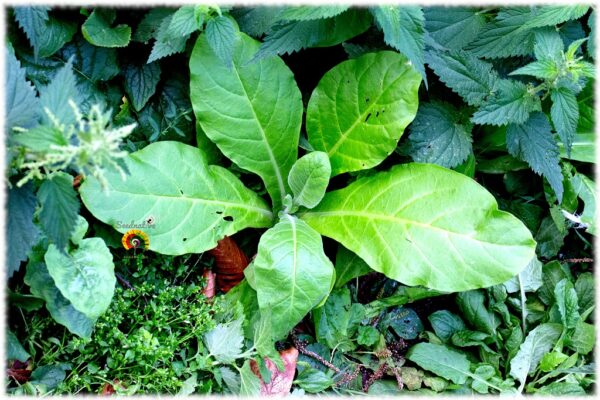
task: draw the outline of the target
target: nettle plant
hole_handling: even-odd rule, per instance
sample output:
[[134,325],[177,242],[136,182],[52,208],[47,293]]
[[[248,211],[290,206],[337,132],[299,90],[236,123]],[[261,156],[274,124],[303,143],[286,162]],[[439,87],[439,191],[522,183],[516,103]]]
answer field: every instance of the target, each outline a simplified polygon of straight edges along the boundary
[[387,171],[364,173],[343,189],[325,192],[332,176],[374,168],[393,152],[404,130],[416,115],[421,76],[405,56],[393,51],[377,51],[340,63],[324,75],[308,101],[305,126],[310,152],[297,158],[304,111],[301,94],[290,70],[279,56],[255,57],[261,43],[240,32],[233,44],[233,61],[228,67],[210,45],[205,34],[199,36],[190,58],[190,94],[195,115],[203,134],[239,167],[261,177],[271,198],[271,205],[247,187],[229,170],[209,162],[212,156],[203,149],[172,141],[156,142],[124,159],[129,175],[125,181],[117,172],[106,172],[106,189],[91,175],[80,187],[81,200],[96,218],[117,228],[117,221],[155,218],[156,229],[149,232],[151,250],[170,255],[204,252],[215,247],[219,239],[247,228],[268,228],[259,240],[257,256],[246,270],[246,282],[241,290],[244,304],[257,303],[261,312],[268,315],[274,340],[282,338],[314,308],[324,303],[334,283],[334,267],[324,251],[321,235],[332,238],[362,258],[371,268],[407,285],[421,285],[447,293],[486,287],[506,281],[521,271],[534,258],[535,243],[528,229],[513,215],[499,210],[495,198],[471,178],[436,165],[418,163],[398,164]]

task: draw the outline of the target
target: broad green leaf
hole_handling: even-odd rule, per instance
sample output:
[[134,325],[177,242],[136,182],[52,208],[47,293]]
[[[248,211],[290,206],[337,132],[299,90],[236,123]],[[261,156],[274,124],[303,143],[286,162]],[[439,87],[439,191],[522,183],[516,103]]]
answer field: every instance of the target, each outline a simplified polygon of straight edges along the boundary
[[81,27],[82,34],[87,41],[93,45],[101,47],[124,47],[128,45],[131,37],[131,29],[128,25],[122,24],[112,27],[116,17],[116,12],[114,9],[100,8],[96,8],[85,21]]
[[560,72],[559,67],[555,61],[551,60],[542,60],[540,61],[535,61],[524,66],[510,73],[509,75],[526,75],[533,76],[539,79],[555,79]]
[[552,27],[536,30],[534,34],[534,55],[537,60],[550,61],[558,62],[562,60],[562,56],[564,45],[559,33],[556,29]]
[[453,168],[465,161],[472,151],[471,138],[471,132],[472,126],[469,122],[461,124],[459,111],[449,103],[435,102],[431,103],[422,103],[418,110],[417,115],[410,126],[409,147],[409,154],[415,162],[432,163],[448,168]]
[[533,257],[535,243],[526,227],[512,215],[498,210],[494,197],[471,179],[459,173],[433,165],[412,163],[393,167],[390,171],[359,179],[346,188],[328,193],[316,209],[302,215],[303,219],[321,234],[333,238],[358,255],[373,269],[408,285],[421,285],[441,291],[462,291],[502,283],[523,269]]
[[70,301],[74,308],[84,314],[91,319],[96,319],[106,311],[111,303],[116,282],[112,255],[101,238],[88,238],[81,241],[79,247],[67,256],[51,243],[45,255],[45,260],[48,271],[63,296]]
[[461,318],[457,315],[445,310],[442,310],[431,313],[428,318],[435,333],[442,341],[448,341],[452,336],[455,333],[466,329],[466,326]]
[[302,21],[329,18],[338,15],[347,10],[350,7],[346,5],[334,5],[330,6],[321,6],[317,7],[311,6],[287,6],[278,16],[279,19],[294,20],[298,20]]
[[12,127],[31,128],[36,122],[39,116],[39,101],[36,96],[36,92],[32,84],[26,78],[26,70],[22,68],[20,63],[15,56],[14,51],[7,49],[5,52],[6,68],[5,89],[5,111],[4,118],[5,134],[7,138],[13,134]]
[[427,7],[423,9],[425,17],[425,26],[427,31],[433,38],[437,42],[441,45],[448,48],[457,50],[462,48],[475,39],[485,25],[486,21],[484,14],[477,8],[457,7]]
[[560,352],[556,351],[552,351],[543,355],[542,359],[540,361],[540,371],[545,372],[549,372],[555,370],[563,362],[568,359],[568,356]]
[[104,81],[110,80],[118,74],[120,70],[117,58],[117,53],[116,49],[97,47],[90,44],[86,41],[82,40],[77,43],[81,67],[81,72],[93,82]]
[[38,197],[42,207],[39,216],[40,223],[43,229],[52,243],[56,244],[57,248],[62,251],[65,248],[77,222],[80,204],[76,192],[73,188],[73,177],[63,172],[58,172],[49,179],[45,180],[41,185],[38,192]]
[[6,331],[7,336],[6,357],[7,360],[17,360],[22,362],[26,362],[30,358],[30,354],[25,350],[15,335],[10,329]]
[[406,358],[420,366],[422,368],[457,384],[464,384],[471,373],[470,372],[471,365],[466,356],[451,349],[445,346],[429,343],[418,343],[410,348]]
[[594,305],[595,295],[595,284],[593,275],[589,272],[585,272],[578,276],[574,286],[577,294],[579,307],[580,312],[584,312],[590,307]]
[[165,254],[175,255],[189,253],[199,253],[216,247],[217,241],[247,227],[267,227],[271,225],[272,214],[265,202],[247,188],[230,172],[220,166],[209,166],[197,148],[176,142],[163,141],[152,144],[126,158],[125,163],[130,173],[126,181],[122,180],[119,174],[111,171],[105,174],[109,183],[107,191],[103,191],[99,181],[89,176],[81,186],[79,192],[84,203],[95,217],[124,233],[129,229],[121,226],[124,221],[144,221],[152,215],[155,219],[157,228],[145,231],[150,241],[149,249]]
[[437,51],[427,51],[425,61],[440,79],[444,83],[453,91],[462,97],[468,104],[476,106],[484,104],[497,90],[499,79],[498,75],[490,63],[480,60],[468,52],[460,51],[443,52]]
[[76,310],[70,302],[63,296],[55,285],[53,279],[50,275],[46,266],[43,261],[43,249],[37,247],[37,253],[30,260],[27,266],[27,271],[24,279],[25,283],[29,286],[32,294],[45,300],[47,309],[54,320],[58,323],[65,326],[72,333],[84,338],[90,338],[95,321],[95,319],[90,319],[84,314]]
[[525,292],[534,292],[541,287],[543,283],[542,276],[542,264],[537,257],[534,257],[524,270],[521,271],[518,275],[503,283],[508,293],[514,293],[519,292],[522,287]]
[[358,324],[364,317],[364,307],[359,303],[351,304],[350,292],[348,288],[342,288],[332,291],[323,306],[313,310],[313,318],[315,329],[315,336],[318,342],[323,344],[331,348],[338,348],[341,352],[354,350],[356,346],[350,339],[354,336],[358,328]]
[[568,155],[565,146],[562,142],[558,142],[560,157],[573,160],[589,163],[596,163],[595,150],[595,133],[590,133],[586,134],[582,133],[575,133],[572,142],[570,155]]
[[583,200],[584,204],[584,208],[580,218],[582,223],[586,224],[586,231],[592,234],[596,234],[595,224],[596,220],[596,193],[595,182],[590,179],[586,176],[580,173],[576,173],[570,180],[571,184],[573,185],[573,189],[577,196]]
[[223,157],[220,151],[212,141],[208,138],[198,122],[196,121],[195,128],[196,126],[196,142],[198,149],[202,152],[203,156],[206,160],[209,165],[218,164]]
[[57,387],[59,383],[63,382],[66,376],[66,371],[71,370],[71,365],[68,363],[56,363],[58,364],[53,364],[38,366],[32,373],[28,382],[31,385],[38,386],[43,386],[43,391],[50,392]]
[[424,16],[421,7],[411,6],[392,6],[388,5],[375,7],[371,9],[373,15],[376,22],[383,32],[385,43],[396,49],[408,58],[414,67],[426,81],[423,52],[424,46]]
[[536,394],[548,396],[563,396],[580,397],[585,396],[588,394],[579,384],[570,382],[560,381],[556,381],[549,384],[541,386],[536,392]]
[[209,20],[206,25],[205,32],[207,42],[211,49],[227,67],[231,67],[233,59],[233,52],[235,47],[235,43],[238,38],[239,29],[235,21],[233,18],[224,16],[218,16]]
[[251,360],[249,359],[244,362],[242,367],[238,370],[240,374],[240,387],[239,396],[252,396],[256,397],[260,394],[261,382],[259,378],[253,372],[250,367]]
[[521,345],[518,352],[510,363],[510,375],[514,378],[518,380],[523,384],[526,380],[528,375],[536,371],[538,365],[542,358],[555,344],[562,332],[562,328],[560,324],[545,323],[539,325],[528,334],[525,340]]
[[364,326],[358,326],[357,343],[360,345],[370,347],[377,343],[380,337],[379,331],[372,326],[368,325]]
[[579,320],[575,326],[575,329],[569,341],[569,346],[573,349],[578,353],[584,355],[589,353],[593,350],[595,343],[596,336],[595,331],[595,326],[584,322]]
[[205,35],[200,36],[190,57],[190,94],[195,115],[207,136],[214,142],[224,154],[242,168],[258,174],[263,180],[276,209],[280,207],[288,190],[286,178],[297,157],[298,140],[302,118],[301,94],[293,78],[293,74],[281,59],[276,57],[248,63],[259,47],[259,43],[242,33],[235,45],[233,67],[227,68],[209,46]]
[[331,168],[329,160],[327,156],[324,152],[315,151],[307,154],[296,161],[290,171],[288,178],[288,183],[294,196],[294,202],[299,205],[309,208],[315,207],[322,199],[325,193],[331,173]]
[[256,38],[260,38],[266,34],[270,30],[274,23],[274,21],[279,21],[279,16],[286,6],[266,5],[258,5],[255,7],[234,8],[231,13],[235,18],[240,27],[240,30]]
[[532,27],[553,26],[571,20],[577,19],[586,14],[590,7],[586,5],[575,5],[573,6],[535,6],[530,8],[530,18],[525,25],[528,27]]
[[566,150],[567,155],[570,156],[571,149],[579,118],[579,108],[575,93],[566,87],[559,87],[551,90],[551,97],[552,101],[551,114],[553,124]]
[[335,261],[336,280],[333,288],[341,288],[348,282],[357,277],[363,276],[372,271],[370,267],[358,256],[341,245],[339,245],[338,248]]
[[309,393],[319,393],[323,392],[334,384],[334,382],[332,378],[324,372],[314,368],[309,367],[302,370],[294,381],[294,384],[299,386],[302,389]]
[[242,325],[243,319],[237,319],[237,320],[224,324],[219,324],[204,335],[204,342],[209,352],[209,355],[215,357],[216,360],[223,363],[232,363],[242,354],[243,338]]
[[563,279],[557,283],[554,289],[554,295],[561,317],[562,322],[565,329],[571,329],[575,327],[580,318],[577,294],[572,283],[567,279]]
[[423,326],[422,322],[417,314],[413,309],[401,306],[387,312],[379,324],[379,327],[384,329],[391,328],[399,338],[412,340],[416,339],[423,330]]
[[536,111],[541,111],[541,104],[538,96],[529,92],[527,86],[521,82],[510,80],[500,80],[498,87],[498,94],[490,99],[474,113],[472,121],[477,124],[487,124],[499,126],[505,125],[510,123],[519,124],[525,123],[528,119],[531,112]]
[[150,63],[152,64],[136,65],[130,64],[124,69],[125,86],[125,90],[135,110],[140,111],[146,104],[152,95],[155,93],[157,85],[160,80],[161,73],[161,69],[158,63]]
[[[76,117],[69,103],[70,99],[78,105],[81,103],[82,96],[77,87],[76,79],[73,71],[71,62],[68,62],[60,69],[56,73],[54,77],[48,85],[39,89],[40,95],[39,99],[42,109],[48,109],[58,120],[62,124],[70,124],[76,122]],[[45,111],[42,115],[42,122],[48,125],[52,125],[52,121]]]
[[371,168],[382,162],[396,147],[399,139],[407,125],[412,121],[416,114],[418,103],[418,89],[422,79],[402,55],[387,51],[368,53],[356,59],[346,61],[339,64],[325,74],[312,94],[307,107],[306,128],[310,144],[317,150],[326,152],[330,158],[333,176],[346,172]]
[[264,234],[259,241],[257,256],[253,263],[246,270],[252,271],[260,309],[271,309],[273,338],[277,340],[283,338],[309,311],[320,303],[329,293],[333,278],[333,266],[324,253],[321,237],[303,221],[287,215],[282,220]]
[[563,178],[559,164],[559,156],[558,147],[552,134],[550,124],[546,115],[540,112],[534,112],[525,123],[520,125],[514,124],[509,125],[507,129],[507,147],[510,154],[527,162],[535,173],[543,176],[548,180],[558,199],[561,203],[564,190],[562,182]]
[[39,230],[33,223],[35,209],[37,201],[33,191],[32,183],[30,183],[20,188],[12,188],[7,191],[7,224],[6,228],[7,246],[6,260],[8,277],[12,277],[14,273],[19,271],[21,262],[27,260],[27,257],[39,234]]
[[57,19],[49,15],[50,7],[45,6],[29,7],[21,7],[14,7],[14,13],[16,21],[25,33],[34,51],[34,57],[49,57],[55,53],[71,40],[76,31],[76,24],[73,22],[69,22]]
[[485,305],[485,298],[484,293],[480,290],[472,290],[458,293],[456,299],[457,304],[461,312],[461,315],[466,319],[469,324],[480,331],[484,332],[491,335],[496,335],[496,330],[500,323],[500,322],[494,313],[488,310]]

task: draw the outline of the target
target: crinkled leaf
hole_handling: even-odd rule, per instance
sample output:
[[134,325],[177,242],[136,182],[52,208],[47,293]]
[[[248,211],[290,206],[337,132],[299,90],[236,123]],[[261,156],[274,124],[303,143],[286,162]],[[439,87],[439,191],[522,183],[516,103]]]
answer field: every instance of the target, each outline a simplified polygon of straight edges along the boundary
[[448,341],[452,336],[455,333],[466,329],[466,326],[461,318],[457,315],[445,310],[442,310],[431,313],[428,318],[435,333],[442,341]]
[[147,63],[151,63],[157,60],[183,51],[190,34],[181,34],[175,31],[172,31],[172,27],[175,16],[175,12],[163,17],[160,21],[155,36],[156,39],[153,45],[152,50],[149,56]]
[[106,311],[111,303],[116,282],[112,255],[102,239],[98,238],[90,238],[81,240],[79,248],[67,255],[51,244],[44,256],[48,271],[63,296],[70,301],[73,307],[91,319],[96,319]]
[[560,71],[559,66],[555,61],[551,60],[543,60],[539,61],[535,61],[524,66],[510,73],[509,75],[526,75],[533,76],[539,79],[553,79],[557,77]]
[[560,324],[545,323],[539,325],[531,331],[530,331],[525,340],[521,345],[518,352],[510,363],[510,375],[522,383],[526,381],[528,375],[536,371],[539,363],[544,355],[552,348],[562,332],[562,328]]
[[204,335],[204,342],[211,356],[215,357],[216,360],[223,363],[233,363],[242,353],[243,337],[242,327],[243,319],[238,319],[226,324],[218,324],[210,331]]
[[409,6],[375,6],[371,11],[377,23],[384,33],[384,42],[404,54],[411,62],[414,67],[426,81],[423,52],[424,46],[424,16],[421,7]]
[[369,325],[365,326],[358,326],[357,343],[360,345],[369,347],[373,345],[379,341],[380,335],[379,331],[373,327]]
[[130,174],[125,182],[117,172],[106,171],[107,190],[103,191],[99,181],[89,176],[79,189],[83,202],[95,217],[124,233],[129,229],[119,224],[131,220],[141,223],[151,216],[155,218],[156,228],[145,232],[149,237],[150,249],[166,254],[175,255],[189,253],[197,253],[214,248],[219,240],[247,227],[266,227],[271,224],[272,214],[265,202],[244,186],[230,171],[218,166],[209,166],[197,148],[176,142],[157,142],[129,155],[125,162]]
[[571,149],[579,118],[579,108],[575,93],[566,87],[559,87],[551,90],[551,97],[552,101],[551,114],[553,124],[566,149],[567,156],[571,154]]
[[343,246],[339,244],[335,262],[336,280],[333,288],[341,288],[348,282],[357,277],[363,276],[372,271],[370,267],[357,255],[347,249]]
[[200,36],[190,58],[190,94],[195,115],[206,135],[214,142],[224,154],[242,168],[258,174],[262,178],[276,208],[279,208],[288,189],[286,178],[297,157],[298,140],[302,118],[302,105],[300,92],[293,78],[293,74],[281,59],[276,57],[248,63],[258,49],[259,43],[242,33],[235,45],[233,64],[232,68],[227,68],[209,46],[205,35]]
[[217,56],[227,67],[231,67],[233,59],[233,53],[235,46],[235,42],[238,38],[239,27],[231,17],[222,16],[218,16],[209,20],[206,25],[205,32],[207,42],[211,49]]
[[552,27],[536,30],[534,34],[534,54],[536,59],[542,61],[554,61],[555,63],[561,61],[563,49],[564,47],[563,42],[557,30]]
[[[82,97],[77,87],[77,83],[73,71],[71,62],[67,62],[56,74],[49,84],[39,89],[40,95],[40,105],[43,109],[47,109],[63,124],[70,124],[76,122],[76,117],[68,101],[72,100],[75,104],[79,105],[81,101]],[[42,114],[42,120],[46,125],[51,125],[52,121],[45,111]]]
[[469,324],[480,331],[484,332],[491,335],[496,335],[496,330],[500,323],[500,322],[494,313],[488,310],[485,305],[485,298],[484,293],[480,290],[472,290],[458,293],[456,299],[457,304],[461,312],[462,316],[466,319]]
[[118,74],[120,70],[117,58],[117,53],[116,49],[105,48],[92,45],[85,41],[81,40],[78,44],[78,48],[81,65],[81,72],[93,82],[110,80]]
[[33,190],[33,185],[30,183],[20,188],[12,188],[8,190],[7,195],[8,199],[7,204],[7,215],[8,219],[6,228],[7,240],[7,270],[9,278],[20,269],[21,262],[27,260],[27,257],[38,236],[39,232],[38,228],[33,223],[34,214],[37,202]]
[[16,21],[25,33],[34,51],[34,57],[49,57],[55,53],[71,40],[76,31],[76,23],[56,19],[48,14],[51,8],[46,6],[26,7],[19,6],[14,8],[14,13]]
[[13,51],[5,50],[6,62],[6,77],[4,90],[5,92],[5,112],[4,116],[5,132],[6,135],[12,135],[12,128],[15,127],[29,128],[36,124],[39,114],[39,101],[36,96],[36,92],[32,84],[26,78],[26,70],[22,68]]
[[288,183],[294,196],[294,202],[299,205],[309,208],[315,207],[322,199],[328,184],[331,173],[331,167],[327,153],[316,151],[305,155],[295,162],[290,171],[288,178]]
[[94,10],[86,20],[81,27],[82,34],[87,41],[93,45],[101,47],[124,47],[128,45],[131,37],[131,29],[128,25],[122,24],[112,27],[116,17],[116,12],[114,9],[102,8],[95,8]]
[[485,17],[478,8],[458,7],[427,7],[423,9],[425,17],[425,26],[427,31],[433,38],[437,42],[441,45],[450,49],[461,49],[477,37],[480,32],[485,25],[486,21]]
[[303,221],[288,215],[262,236],[259,242],[257,256],[253,263],[246,270],[246,274],[251,273],[254,277],[254,287],[257,293],[260,310],[271,309],[272,329],[274,339],[281,339],[313,308],[319,304],[329,293],[333,278],[333,266],[324,253],[321,237]]
[[49,179],[43,181],[37,194],[42,207],[39,216],[40,223],[51,242],[55,244],[59,250],[63,250],[66,246],[76,224],[80,205],[76,192],[73,188],[73,177],[63,172],[58,172]]
[[457,384],[464,384],[470,374],[470,369],[471,365],[466,356],[451,349],[443,345],[439,345],[430,343],[419,343],[411,347],[406,357],[411,361],[417,364],[422,368],[451,381]]
[[396,147],[399,139],[407,125],[414,119],[417,110],[418,90],[421,80],[417,72],[408,64],[405,57],[397,53],[383,51],[375,53],[369,53],[355,59],[342,62],[325,74],[312,94],[307,108],[306,127],[310,144],[317,150],[326,152],[331,160],[332,176],[346,172],[370,168],[382,162]]
[[554,294],[557,306],[560,313],[561,319],[565,329],[571,329],[575,327],[580,318],[577,294],[572,283],[567,279],[563,279],[557,283],[554,289]]
[[534,242],[527,228],[512,215],[498,210],[494,197],[471,179],[461,174],[434,165],[413,163],[395,166],[389,171],[358,179],[346,188],[328,193],[316,208],[302,215],[303,219],[321,234],[333,238],[358,255],[375,270],[408,285],[421,285],[443,291],[459,291],[488,286],[506,281],[524,268],[533,256]]
[[458,110],[448,103],[437,102],[433,103],[421,103],[414,121],[410,124],[409,153],[415,162],[432,163],[449,168],[455,167],[463,162],[472,151],[471,138],[472,125],[468,123],[464,124],[460,123],[460,115]]
[[546,115],[540,112],[534,112],[525,123],[519,125],[515,124],[510,124],[507,129],[506,141],[508,150],[510,154],[527,162],[535,173],[543,176],[547,179],[555,193],[559,203],[562,202],[563,190],[563,178],[559,164],[559,156],[558,147],[552,134],[550,124]]
[[22,362],[26,362],[30,357],[29,353],[25,350],[15,335],[10,329],[6,331],[7,336],[6,359],[9,360],[17,360]]
[[538,96],[529,92],[527,86],[521,82],[510,80],[500,80],[497,95],[490,99],[474,113],[472,121],[477,124],[487,124],[500,126],[511,123],[518,124],[522,124],[526,122],[531,112],[541,110],[541,104]]
[[520,292],[521,286],[525,292],[534,292],[541,287],[543,283],[542,276],[542,263],[535,256],[524,270],[519,273],[518,275],[503,283],[508,293]]
[[491,64],[480,60],[468,52],[460,51],[443,52],[435,51],[427,51],[425,61],[440,79],[444,83],[452,90],[463,98],[468,104],[476,106],[482,105],[491,96],[496,92],[498,85],[499,79],[498,75]]
[[137,65],[130,64],[126,67],[124,72],[125,82],[125,90],[128,96],[131,100],[133,106],[136,111],[140,111],[154,94],[161,75],[161,69],[158,63],[149,63],[151,64]]

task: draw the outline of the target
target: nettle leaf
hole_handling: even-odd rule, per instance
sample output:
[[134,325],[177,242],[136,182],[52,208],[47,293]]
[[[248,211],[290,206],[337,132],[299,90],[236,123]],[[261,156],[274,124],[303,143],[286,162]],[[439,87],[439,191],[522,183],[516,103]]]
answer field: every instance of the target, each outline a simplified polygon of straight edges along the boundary
[[539,325],[528,334],[524,342],[520,345],[519,350],[510,363],[510,375],[522,383],[526,381],[528,375],[535,372],[544,354],[548,353],[561,335],[562,329],[561,324],[545,323]]
[[338,15],[347,10],[350,7],[346,5],[333,5],[329,6],[322,6],[318,7],[310,6],[287,6],[278,16],[277,18],[289,20],[311,20],[329,18]]
[[534,54],[536,59],[542,61],[553,61],[557,62],[562,60],[562,54],[564,47],[564,45],[559,33],[552,27],[536,30],[534,34]]
[[30,183],[20,188],[12,188],[7,191],[7,214],[8,218],[6,230],[7,238],[7,266],[8,278],[12,277],[14,273],[19,271],[21,262],[27,260],[27,257],[39,234],[39,230],[33,222],[35,209],[37,203],[36,198],[33,192],[33,185]]
[[457,384],[462,384],[466,383],[467,378],[472,375],[470,372],[471,364],[465,355],[449,348],[443,345],[428,343],[418,343],[412,347],[405,357],[422,368]]
[[153,45],[152,50],[149,56],[147,63],[151,63],[157,60],[185,50],[185,46],[190,34],[185,34],[177,31],[172,28],[175,13],[170,13],[172,14],[162,17],[156,31],[153,35],[156,39]]
[[59,250],[64,250],[76,224],[80,205],[76,192],[73,188],[73,177],[63,172],[57,172],[50,179],[44,180],[38,191],[38,195],[39,201],[42,206],[39,216],[40,223],[44,231],[52,243],[56,244]]
[[126,47],[129,43],[131,36],[131,29],[128,25],[122,24],[113,27],[111,26],[114,22],[116,18],[116,12],[114,9],[100,8],[95,8],[94,10],[82,25],[81,30],[84,37],[87,41],[93,45],[101,47]]
[[159,28],[166,18],[174,14],[173,8],[161,7],[153,8],[147,12],[137,26],[134,34],[132,40],[140,42],[146,43],[156,35]]
[[552,134],[550,124],[544,113],[536,112],[531,114],[526,123],[520,125],[512,124],[508,125],[506,137],[507,147],[510,154],[527,162],[536,173],[543,176],[548,180],[558,199],[559,203],[562,202],[563,188],[563,178],[559,164],[559,155],[558,146]]
[[150,63],[152,64],[136,65],[131,64],[126,67],[124,72],[125,84],[125,90],[135,110],[140,111],[145,105],[155,92],[158,82],[160,81],[161,71],[160,67],[158,63]]
[[32,294],[37,297],[44,299],[46,303],[46,307],[53,319],[58,323],[65,326],[72,333],[88,340],[91,336],[92,330],[96,320],[88,317],[74,308],[72,304],[64,297],[56,286],[53,279],[50,275],[46,266],[43,261],[44,248],[36,247],[37,252],[30,257],[24,281],[30,288]]
[[34,57],[49,57],[55,53],[71,40],[76,31],[77,27],[76,23],[63,21],[52,17],[47,13],[52,9],[46,6],[39,6],[35,7],[14,7],[14,13],[15,19],[26,35],[34,51]]
[[323,301],[328,294],[332,285],[334,269],[329,259],[324,255],[321,236],[303,221],[287,215],[282,220],[264,234],[259,241],[257,257],[254,261],[245,271],[254,275],[254,288],[257,293],[259,306],[261,310],[271,309],[272,329],[274,340],[282,339],[292,328],[304,318],[308,312]]
[[14,143],[25,147],[32,152],[45,152],[49,150],[52,145],[63,146],[68,146],[68,140],[59,129],[46,125],[38,125],[30,129],[25,132],[15,135],[13,139]]
[[590,58],[595,59],[596,37],[596,12],[592,11],[588,18],[588,22],[587,22],[590,32],[587,43],[587,53]]
[[224,16],[218,16],[211,19],[207,22],[205,30],[206,38],[208,44],[212,50],[221,60],[227,67],[231,67],[233,59],[234,44],[238,37],[239,28],[233,18]]
[[93,82],[104,81],[108,81],[117,75],[120,71],[118,62],[116,49],[97,47],[92,45],[85,41],[82,40],[77,43],[82,73]]
[[108,309],[113,297],[116,281],[112,254],[101,238],[90,238],[81,240],[79,247],[67,256],[51,243],[45,255],[45,260],[48,271],[63,296],[70,301],[74,308],[84,314],[91,319],[96,319]]
[[551,97],[552,101],[551,114],[553,124],[566,149],[567,156],[570,156],[573,141],[579,118],[579,109],[577,99],[575,93],[570,89],[566,87],[558,87],[551,89]]
[[336,280],[334,286],[335,289],[341,288],[348,282],[357,277],[363,276],[372,271],[370,267],[357,255],[347,249],[343,246],[339,244],[335,260],[335,274]]
[[39,101],[34,87],[26,78],[26,71],[20,64],[12,50],[5,49],[6,63],[5,98],[5,133],[7,136],[12,135],[12,128],[15,127],[29,128],[35,125],[39,116]]
[[433,51],[426,52],[426,62],[429,66],[446,86],[459,95],[470,105],[477,106],[484,104],[487,99],[495,93],[497,89],[499,78],[491,64],[480,60],[474,56],[467,52],[461,51],[443,52]]
[[472,124],[460,124],[460,112],[449,103],[436,102],[432,103],[421,103],[414,121],[410,125],[409,148],[409,154],[415,162],[432,163],[449,168],[455,167],[463,162],[472,153],[471,136]]
[[367,13],[361,10],[351,9],[332,18],[297,21],[278,20],[272,26],[265,37],[259,51],[255,56],[255,60],[276,55],[290,54],[305,48],[334,46],[352,38],[366,31],[371,26],[371,19]]
[[271,225],[272,214],[268,206],[255,193],[248,189],[230,171],[218,166],[209,166],[201,153],[197,148],[177,142],[163,141],[149,145],[125,158],[125,164],[130,173],[125,182],[116,171],[106,171],[108,186],[105,192],[96,178],[88,177],[79,189],[82,200],[95,217],[124,233],[128,230],[119,224],[124,221],[144,221],[152,215],[155,219],[156,228],[146,231],[150,241],[150,249],[164,254],[175,255],[190,253],[199,253],[216,247],[217,241],[247,227],[267,227]]
[[446,310],[442,310],[431,313],[428,318],[435,333],[443,342],[449,341],[454,333],[465,330],[466,326],[460,317]]
[[274,57],[249,63],[261,44],[243,33],[235,44],[233,66],[229,69],[212,50],[204,34],[198,38],[190,59],[190,95],[195,115],[203,130],[225,155],[242,168],[257,174],[262,178],[274,204],[275,209],[281,207],[285,194],[289,191],[286,178],[297,157],[297,150],[303,109],[300,92],[289,69],[280,58]]
[[475,39],[485,25],[486,21],[485,15],[477,8],[459,7],[425,7],[424,10],[426,31],[432,36],[434,40],[444,47],[457,50],[462,48]]
[[551,60],[543,60],[539,61],[535,61],[524,66],[510,73],[509,75],[528,75],[533,76],[539,79],[554,79],[558,75],[559,71],[559,67],[555,61]]
[[412,121],[416,114],[418,103],[418,90],[421,80],[420,76],[409,64],[404,56],[394,52],[384,51],[375,53],[368,53],[356,59],[345,61],[339,64],[325,74],[312,94],[307,107],[306,126],[309,141],[314,149],[326,152],[331,162],[332,177],[345,172],[367,169],[380,164],[396,147],[399,139],[407,125]]
[[196,6],[182,6],[173,13],[172,17],[169,21],[168,28],[164,31],[159,30],[157,34],[158,37],[165,37],[171,38],[188,36],[192,33],[199,29],[198,21],[196,18]]
[[259,6],[253,7],[234,8],[231,13],[235,18],[240,27],[240,30],[256,38],[260,38],[267,33],[273,25],[274,21],[278,21],[280,13],[287,7],[285,6]]
[[209,351],[209,355],[214,356],[217,361],[224,363],[232,363],[241,355],[243,342],[244,338],[242,328],[243,319],[238,319],[226,324],[218,324],[210,331],[204,335],[204,342]]
[[471,121],[477,124],[487,124],[499,126],[505,125],[510,123],[519,124],[525,123],[528,119],[530,113],[534,111],[541,111],[541,103],[538,96],[528,91],[528,87],[524,84],[518,81],[510,80],[500,80],[498,86],[498,92],[496,96],[492,98],[475,112]]
[[528,229],[512,215],[498,210],[497,202],[492,195],[467,176],[434,165],[413,163],[395,166],[389,171],[358,179],[346,188],[328,193],[316,208],[301,217],[318,232],[336,240],[361,257],[371,268],[407,285],[420,285],[443,291],[462,291],[502,283],[522,270],[533,257],[535,244]]
[[384,34],[384,42],[399,51],[407,57],[426,82],[423,53],[424,45],[424,16],[421,7],[401,6],[386,6],[373,7],[371,11],[377,23]]
[[331,173],[331,167],[327,153],[316,151],[307,154],[296,161],[290,171],[288,178],[288,183],[294,196],[294,202],[299,205],[309,208],[315,207],[322,199],[325,193]]
[[577,294],[573,285],[568,279],[563,279],[554,287],[554,294],[561,318],[562,323],[566,329],[571,329],[575,327],[580,318]]
[[[69,103],[69,99],[78,104],[81,102],[82,97],[77,87],[77,82],[74,75],[71,62],[69,62],[56,73],[50,84],[39,89],[40,93],[40,105],[43,109],[47,109],[63,124],[70,124],[76,122],[76,117]],[[45,111],[42,115],[42,122],[48,125],[52,125],[52,121]]]

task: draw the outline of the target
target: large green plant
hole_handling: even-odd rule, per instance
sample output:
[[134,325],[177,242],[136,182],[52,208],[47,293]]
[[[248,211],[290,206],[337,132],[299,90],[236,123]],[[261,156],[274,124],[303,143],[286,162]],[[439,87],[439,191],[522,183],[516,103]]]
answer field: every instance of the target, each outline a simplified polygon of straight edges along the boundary
[[331,175],[368,169],[379,164],[394,150],[403,131],[416,115],[421,75],[403,55],[389,51],[369,53],[338,65],[324,75],[307,103],[306,130],[312,151],[298,160],[298,147],[303,115],[302,98],[291,71],[278,56],[257,58],[260,43],[241,32],[234,43],[232,65],[225,64],[208,42],[205,34],[200,35],[190,57],[190,94],[197,121],[208,138],[235,164],[262,177],[272,201],[272,206],[248,188],[230,171],[209,163],[204,150],[177,142],[165,141],[152,144],[132,154],[124,161],[131,175],[124,182],[118,173],[107,174],[107,191],[95,177],[89,177],[79,189],[84,204],[99,219],[118,228],[117,221],[154,217],[156,228],[149,232],[151,250],[166,254],[199,253],[213,248],[219,239],[248,227],[268,229],[259,241],[257,257],[245,272],[251,289],[244,285],[244,293],[257,299],[261,311],[269,310],[275,340],[286,335],[310,310],[324,302],[334,283],[334,268],[323,249],[321,234],[336,240],[365,260],[370,267],[404,283],[450,292],[485,287],[503,282],[520,272],[534,256],[535,242],[527,228],[513,215],[499,210],[494,197],[469,177],[438,166],[416,163],[395,166],[388,171],[366,174],[342,189],[324,193]]

